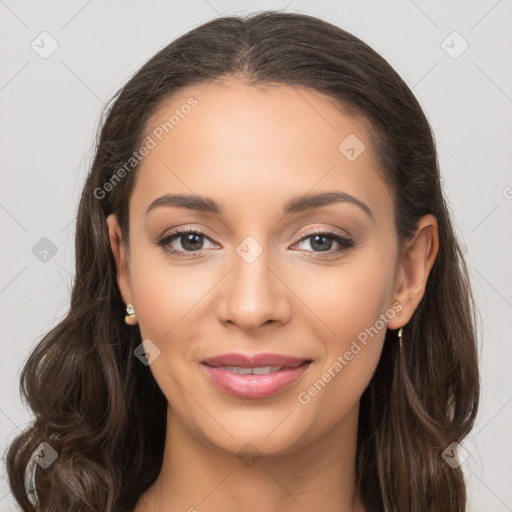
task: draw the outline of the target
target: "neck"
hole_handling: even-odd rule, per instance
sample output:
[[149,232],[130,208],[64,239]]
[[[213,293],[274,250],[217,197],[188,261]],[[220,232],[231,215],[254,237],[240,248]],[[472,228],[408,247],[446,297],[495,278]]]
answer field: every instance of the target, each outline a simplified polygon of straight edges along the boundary
[[190,511],[212,512],[223,510],[236,510],[240,512],[258,512],[262,510],[270,512],[290,512],[300,510],[321,510],[325,512],[365,512],[364,507],[355,492],[355,471],[358,407],[354,407],[342,420],[312,443],[285,454],[246,457],[220,450],[201,441],[168,409],[166,439],[163,466],[158,478],[137,503],[136,512],[159,512]]

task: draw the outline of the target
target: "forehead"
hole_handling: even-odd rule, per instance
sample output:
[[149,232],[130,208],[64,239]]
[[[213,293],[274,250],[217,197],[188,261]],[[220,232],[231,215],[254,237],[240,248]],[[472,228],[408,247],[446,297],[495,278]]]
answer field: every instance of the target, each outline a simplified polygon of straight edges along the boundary
[[390,193],[381,177],[370,139],[369,125],[366,120],[344,111],[329,98],[315,91],[281,84],[262,86],[248,85],[234,79],[188,87],[163,102],[147,124],[146,134],[152,141],[152,148],[142,160],[129,208],[141,209],[163,193],[177,193],[213,196],[229,211],[229,203],[262,209],[261,198],[266,197],[268,208],[274,199],[281,205],[290,195],[336,189],[361,198],[383,209],[389,208]]

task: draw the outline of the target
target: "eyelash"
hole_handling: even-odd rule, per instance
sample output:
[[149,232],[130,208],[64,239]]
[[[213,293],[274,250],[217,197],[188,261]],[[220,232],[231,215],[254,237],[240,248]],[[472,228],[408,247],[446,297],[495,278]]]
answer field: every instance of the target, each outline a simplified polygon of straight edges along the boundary
[[[317,254],[313,259],[322,259],[327,256],[344,253],[355,246],[353,240],[347,237],[342,236],[336,231],[323,228],[316,228],[318,229],[305,234],[294,241],[294,244],[304,241],[314,236],[322,236],[333,239],[341,245],[340,249],[316,252],[314,251],[308,251]],[[170,243],[184,234],[196,234],[212,242],[211,238],[202,232],[192,228],[182,228],[174,231],[157,242],[156,245],[163,248],[169,255],[184,256],[194,255],[201,258],[202,254],[201,251],[181,251],[169,247]]]

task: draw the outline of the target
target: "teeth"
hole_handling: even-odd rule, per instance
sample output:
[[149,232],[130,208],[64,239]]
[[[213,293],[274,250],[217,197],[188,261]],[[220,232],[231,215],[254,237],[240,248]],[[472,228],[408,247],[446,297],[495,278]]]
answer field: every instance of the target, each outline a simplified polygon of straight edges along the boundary
[[250,368],[231,366],[220,366],[217,368],[221,368],[231,372],[240,374],[244,375],[249,374],[254,374],[258,375],[271,373],[279,371],[284,368],[280,366],[270,366]]
[[252,369],[252,373],[255,374],[264,374],[274,372],[281,370],[281,366],[267,366],[265,367],[257,367]]
[[229,371],[241,374],[248,374],[252,373],[252,369],[250,368],[232,367],[226,367]]

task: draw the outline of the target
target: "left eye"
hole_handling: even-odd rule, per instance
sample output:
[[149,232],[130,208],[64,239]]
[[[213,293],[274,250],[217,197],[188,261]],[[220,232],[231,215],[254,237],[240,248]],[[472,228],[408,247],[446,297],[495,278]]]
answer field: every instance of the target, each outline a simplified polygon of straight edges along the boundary
[[[339,253],[345,251],[354,245],[352,240],[333,231],[320,231],[312,233],[301,238],[298,243],[304,243],[309,240],[310,247],[315,248],[315,247],[319,250],[313,252],[333,254],[331,253]],[[338,249],[331,249],[334,242],[336,243],[341,247]]]

